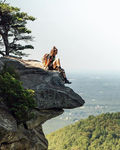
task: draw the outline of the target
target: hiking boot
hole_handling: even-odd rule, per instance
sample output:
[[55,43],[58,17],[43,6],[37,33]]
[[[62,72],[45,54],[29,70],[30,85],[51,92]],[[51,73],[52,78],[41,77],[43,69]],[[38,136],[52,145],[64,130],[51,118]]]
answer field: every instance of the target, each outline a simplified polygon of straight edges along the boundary
[[65,83],[67,84],[71,84],[73,82],[71,82],[65,78]]

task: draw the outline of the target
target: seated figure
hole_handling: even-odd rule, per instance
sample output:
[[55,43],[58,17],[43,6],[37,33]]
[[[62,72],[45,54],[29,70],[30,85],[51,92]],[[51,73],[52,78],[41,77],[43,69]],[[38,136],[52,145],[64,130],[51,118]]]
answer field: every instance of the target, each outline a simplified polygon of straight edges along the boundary
[[56,58],[57,52],[58,54],[58,49],[54,46],[52,50],[51,49],[50,54],[45,54],[44,57],[44,61],[43,62],[44,68],[47,68],[49,70],[56,70],[60,72],[65,82],[66,83],[71,84],[71,83],[66,77],[66,76],[65,72],[63,68],[61,68],[60,59],[58,58]]

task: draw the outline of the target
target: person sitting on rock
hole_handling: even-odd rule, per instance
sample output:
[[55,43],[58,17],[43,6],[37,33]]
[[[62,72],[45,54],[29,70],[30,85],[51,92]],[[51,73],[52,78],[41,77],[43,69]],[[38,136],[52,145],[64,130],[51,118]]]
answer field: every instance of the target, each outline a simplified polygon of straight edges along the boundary
[[56,70],[60,72],[65,82],[66,83],[71,84],[71,83],[66,77],[66,76],[65,72],[63,68],[61,68],[60,59],[59,58],[55,58],[58,52],[58,49],[54,46],[52,50],[51,50],[49,55],[48,53],[47,60],[44,65],[45,65],[45,69],[46,68],[49,70]]

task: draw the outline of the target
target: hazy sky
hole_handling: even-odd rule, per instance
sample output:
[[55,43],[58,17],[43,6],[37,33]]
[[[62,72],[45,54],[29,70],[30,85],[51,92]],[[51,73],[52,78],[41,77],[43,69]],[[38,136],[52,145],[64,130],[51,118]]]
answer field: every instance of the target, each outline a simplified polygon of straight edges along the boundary
[[75,71],[80,72],[84,70],[87,71],[120,71],[120,0],[9,0],[11,4],[21,8],[22,11],[24,11],[37,18],[35,22],[29,23],[29,26],[33,32],[32,31],[32,35],[36,38],[33,44],[35,47],[35,51],[29,51],[31,54],[29,58],[40,60],[44,53],[48,53],[54,44],[58,48],[59,52],[58,58],[60,57],[62,65],[66,70],[68,72]]

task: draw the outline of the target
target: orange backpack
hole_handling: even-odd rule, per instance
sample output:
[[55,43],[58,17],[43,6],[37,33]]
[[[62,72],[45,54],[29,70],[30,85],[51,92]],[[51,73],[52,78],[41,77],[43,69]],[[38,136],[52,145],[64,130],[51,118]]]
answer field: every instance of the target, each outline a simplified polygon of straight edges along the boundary
[[48,59],[49,54],[46,53],[46,55],[45,53],[42,59],[42,62],[44,66],[46,66]]

